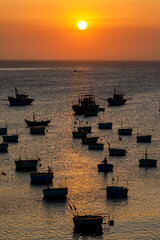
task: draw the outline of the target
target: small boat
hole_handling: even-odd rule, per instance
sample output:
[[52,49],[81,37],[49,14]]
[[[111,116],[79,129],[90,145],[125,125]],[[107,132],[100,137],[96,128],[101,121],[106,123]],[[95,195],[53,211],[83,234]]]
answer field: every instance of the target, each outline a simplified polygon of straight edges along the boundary
[[113,97],[110,97],[107,99],[109,106],[115,106],[124,105],[125,104],[127,100],[128,100],[130,99],[125,99],[124,96],[124,94],[119,92],[118,93],[115,87],[114,90]]
[[80,99],[79,97],[78,104],[73,105],[72,108],[76,115],[81,115],[86,113],[84,112],[98,111],[99,105],[96,104],[93,95],[84,95],[82,98],[82,95]]
[[82,127],[78,127],[78,131],[80,132],[85,131],[83,132],[91,133],[91,126],[84,126]]
[[147,156],[147,150],[146,148],[145,158],[139,160],[139,166],[142,167],[156,167],[157,163],[157,160],[153,159],[148,159]]
[[107,195],[108,198],[127,198],[128,190],[128,188],[127,187],[117,186],[119,178],[117,178],[117,182],[115,187],[113,184],[114,180],[114,178],[112,178],[112,186],[108,186],[106,187]]
[[7,127],[3,128],[0,128],[0,135],[6,135],[7,133]]
[[87,134],[87,132],[83,131],[72,131],[73,138],[86,138]]
[[137,142],[151,142],[151,137],[153,136],[149,135],[138,135],[137,138]]
[[125,156],[127,151],[126,150],[126,149],[112,148],[109,147],[109,155],[112,156]]
[[19,94],[17,88],[15,88],[15,97],[9,96],[8,99],[11,107],[12,106],[19,106],[30,105],[33,101],[35,99],[28,98],[28,95],[24,94],[25,93]]
[[11,135],[4,135],[3,138],[3,142],[18,142],[18,135],[17,134],[13,134]]
[[121,135],[132,135],[132,128],[120,128],[122,129],[118,129],[118,134]]
[[112,123],[111,122],[105,123],[101,123],[103,122],[99,123],[98,124],[99,129],[112,129]]
[[85,111],[84,116],[86,117],[97,116],[98,112],[99,112],[97,108],[96,110],[89,110]]
[[88,149],[91,150],[103,150],[104,148],[104,144],[102,143],[95,143],[91,144],[88,144]]
[[82,144],[88,144],[97,143],[97,141],[99,137],[84,137],[86,138],[82,138]]
[[36,120],[31,121],[24,119],[24,120],[29,127],[34,126],[48,126],[49,122],[50,124],[51,119],[49,120],[36,121]]
[[77,215],[73,217],[73,221],[75,226],[75,228],[92,228],[94,231],[94,228],[100,228],[103,222],[103,219],[104,217],[100,215]]
[[19,170],[25,170],[32,169],[36,169],[37,166],[39,161],[40,161],[40,158],[36,159],[30,159],[32,160],[25,159],[27,160],[23,160],[20,158],[15,160],[16,169]]
[[53,177],[53,172],[51,168],[49,167],[48,166],[48,171],[40,172],[36,172],[30,173],[31,182],[34,183],[48,183],[52,181]]
[[8,150],[8,143],[1,143],[0,146],[0,152],[7,152]]
[[45,127],[43,126],[37,126],[35,127],[30,127],[30,133],[33,134],[45,134]]
[[100,165],[99,163],[97,166],[98,168],[99,173],[100,172],[112,172],[113,170],[113,164],[108,164],[107,161],[106,156]]
[[65,199],[67,194],[68,194],[68,189],[67,187],[61,188],[48,187],[44,189],[43,188],[43,193],[45,198],[56,199]]

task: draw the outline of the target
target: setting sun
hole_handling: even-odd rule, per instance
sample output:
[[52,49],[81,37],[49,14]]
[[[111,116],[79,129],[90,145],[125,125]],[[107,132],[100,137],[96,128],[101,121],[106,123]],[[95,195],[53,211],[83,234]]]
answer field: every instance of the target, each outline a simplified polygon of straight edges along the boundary
[[78,22],[78,28],[81,30],[85,30],[87,27],[87,23],[85,21],[82,21]]

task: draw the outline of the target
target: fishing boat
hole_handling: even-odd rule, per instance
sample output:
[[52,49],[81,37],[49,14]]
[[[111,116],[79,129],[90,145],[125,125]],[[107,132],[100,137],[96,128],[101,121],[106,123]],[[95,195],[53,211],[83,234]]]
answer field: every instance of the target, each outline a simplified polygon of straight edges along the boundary
[[97,143],[97,141],[99,137],[84,137],[86,138],[82,138],[82,144],[90,144]]
[[107,123],[101,122],[99,123],[98,124],[99,129],[112,129],[112,123],[110,122]]
[[106,163],[108,162],[107,161],[106,156],[100,165],[99,163],[97,166],[98,168],[99,173],[100,172],[112,172],[113,170],[113,164]]
[[56,187],[48,187],[44,189],[43,188],[43,193],[45,198],[56,199],[65,199],[67,194],[68,194],[68,188],[66,187],[54,188]]
[[121,135],[132,135],[132,128],[122,128],[118,129],[118,134]]
[[117,91],[116,88],[114,88],[113,97],[111,97],[107,98],[107,99],[109,106],[115,106],[124,105],[125,104],[127,100],[128,100],[130,99],[125,99],[124,96],[124,94]]
[[19,94],[18,90],[17,89],[16,87],[15,89],[15,97],[9,96],[8,99],[11,107],[12,106],[19,106],[30,105],[32,103],[34,99],[30,98],[27,97],[29,96],[23,93]]
[[117,178],[117,182],[115,186],[113,185],[114,179],[113,177],[112,180],[112,186],[108,186],[106,187],[107,195],[108,198],[127,198],[128,193],[128,189],[127,187],[117,186],[118,180],[120,178]]
[[32,169],[36,169],[37,166],[39,161],[40,161],[40,158],[36,159],[30,159],[22,160],[21,157],[15,160],[16,169],[19,170],[25,170]]
[[73,105],[72,108],[76,115],[81,115],[86,113],[87,112],[91,112],[91,111],[93,112],[98,111],[99,105],[96,104],[93,95],[83,95],[85,96],[81,96],[81,98],[79,98],[78,104]]
[[93,144],[88,144],[88,149],[91,150],[103,150],[104,148],[104,144],[102,143],[91,143]]
[[0,146],[0,152],[7,152],[8,150],[8,143],[1,143]]
[[30,127],[30,133],[33,134],[45,134],[45,127],[43,126],[36,126],[34,127]]
[[49,167],[48,166],[48,171],[38,172],[40,171],[30,173],[31,182],[34,183],[47,183],[51,182],[54,176],[53,177],[53,172],[51,168]]
[[156,167],[157,163],[157,160],[153,159],[151,159],[147,158],[147,150],[146,148],[145,157],[145,158],[139,160],[139,166],[142,167]]
[[151,137],[153,136],[149,135],[137,135],[137,142],[151,142]]
[[0,128],[0,135],[6,135],[7,133],[7,127],[3,128]]
[[37,121],[35,118],[35,115],[33,111],[33,121],[28,120],[24,119],[24,120],[29,127],[38,126],[48,126],[49,122],[50,124],[51,118],[49,121],[48,119],[46,120]]
[[18,142],[18,135],[17,134],[13,134],[11,135],[4,135],[3,138],[3,142]]
[[109,147],[109,155],[112,156],[125,156],[127,152],[126,149],[114,148]]
[[83,131],[72,131],[72,134],[73,138],[86,138],[87,134],[87,132]]
[[80,132],[85,131],[83,132],[91,133],[91,126],[81,126],[83,127],[78,127],[78,131]]

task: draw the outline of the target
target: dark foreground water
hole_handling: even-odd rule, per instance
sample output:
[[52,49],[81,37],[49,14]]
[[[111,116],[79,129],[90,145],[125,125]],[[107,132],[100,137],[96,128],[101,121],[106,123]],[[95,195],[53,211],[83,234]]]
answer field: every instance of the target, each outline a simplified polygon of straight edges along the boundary
[[[160,91],[160,62],[17,62],[4,62],[0,61],[0,127],[8,126],[8,133],[19,133],[19,143],[9,144],[8,153],[0,153],[0,168],[7,176],[1,175],[0,182],[0,239],[31,239],[35,240],[44,239],[127,239],[160,239],[160,161],[160,117],[159,113]],[[44,186],[31,185],[29,172],[16,172],[14,160],[19,157],[20,153],[23,158],[40,157],[42,166],[38,170],[47,169],[48,165],[52,165],[54,172],[54,178],[53,185],[56,187],[65,185],[65,177],[68,188],[68,196],[70,203],[74,203],[79,213],[83,214],[96,213],[106,215],[110,214],[116,223],[111,228],[104,224],[100,235],[75,233],[73,227],[72,215],[66,201],[50,201],[44,200],[42,190]],[[80,94],[90,94],[93,93],[101,107],[105,107],[105,112],[100,112],[97,117],[88,118],[80,117],[81,121],[89,121],[92,126],[92,135],[98,135],[104,144],[104,151],[89,151],[87,147],[81,144],[81,139],[72,139],[72,132],[74,125],[75,117],[72,110],[72,105],[76,103]],[[119,177],[119,184],[125,186],[127,178],[129,191],[127,200],[108,200],[104,188],[111,183],[112,177]],[[38,119],[47,117],[53,119],[44,136],[31,136],[23,118],[32,119],[33,111]],[[14,87],[25,92],[35,99],[32,105],[24,107],[10,107],[6,97],[14,94]],[[127,98],[131,98],[126,105],[118,107],[108,107],[107,102],[101,99],[111,96],[113,92],[113,88],[118,86],[125,93]],[[138,160],[144,156],[147,147],[149,157],[157,160],[157,168],[149,169],[139,168]],[[106,155],[110,163],[115,164],[113,173],[104,174],[97,171],[97,164],[103,160]],[[114,147],[123,147],[127,149],[127,155],[123,157],[109,157],[107,140]],[[127,127],[133,127],[133,136],[124,136],[120,142],[117,131],[120,126]],[[152,143],[136,143],[137,132],[152,135]],[[113,130],[98,130],[98,123],[101,119],[113,123]]]

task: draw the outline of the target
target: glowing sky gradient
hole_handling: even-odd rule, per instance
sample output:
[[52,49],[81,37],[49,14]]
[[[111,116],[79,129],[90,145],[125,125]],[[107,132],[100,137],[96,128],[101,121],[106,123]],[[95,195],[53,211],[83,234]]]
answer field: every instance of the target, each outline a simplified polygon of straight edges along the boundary
[[[93,0],[82,0],[80,1],[70,0],[0,0],[0,59],[42,59],[65,60],[70,60],[74,59],[79,60],[160,60],[160,0]],[[80,31],[77,27],[77,23],[82,20],[86,21],[88,26],[85,31]]]

